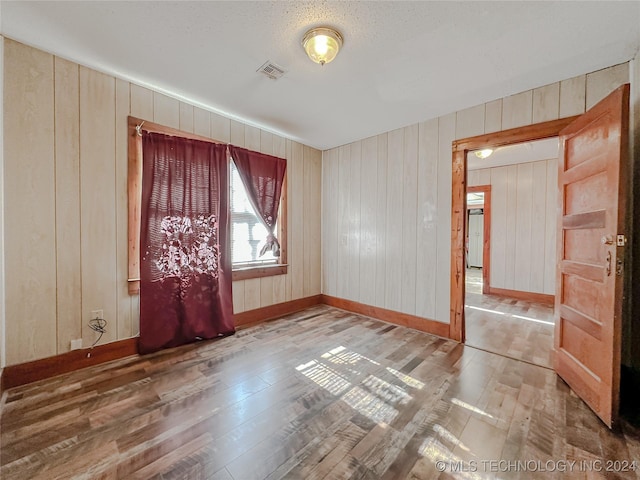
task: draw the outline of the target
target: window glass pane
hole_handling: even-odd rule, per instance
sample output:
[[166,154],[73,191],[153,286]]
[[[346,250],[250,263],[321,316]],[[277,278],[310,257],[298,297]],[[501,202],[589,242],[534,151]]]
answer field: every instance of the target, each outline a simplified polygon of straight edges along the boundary
[[[277,259],[270,251],[260,258],[259,253],[265,242],[267,234],[267,230],[257,216],[247,196],[245,189],[234,162],[231,160],[231,217],[232,229],[231,233],[232,239],[232,263],[236,267],[260,264],[270,264],[277,263]],[[277,224],[275,230],[277,233]]]

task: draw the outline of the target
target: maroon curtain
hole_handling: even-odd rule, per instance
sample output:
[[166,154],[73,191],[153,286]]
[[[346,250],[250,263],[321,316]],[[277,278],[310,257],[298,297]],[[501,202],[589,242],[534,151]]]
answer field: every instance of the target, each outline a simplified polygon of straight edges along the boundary
[[143,353],[233,333],[231,277],[231,262],[229,254],[228,159],[225,145],[153,133],[143,132],[143,166],[140,251],[140,328],[139,351]]
[[280,202],[282,186],[286,169],[286,160],[276,157],[229,145],[231,155],[235,163],[251,204],[269,232],[264,246],[261,250],[260,257],[270,249],[276,257],[280,255],[280,246],[275,236],[274,231]]

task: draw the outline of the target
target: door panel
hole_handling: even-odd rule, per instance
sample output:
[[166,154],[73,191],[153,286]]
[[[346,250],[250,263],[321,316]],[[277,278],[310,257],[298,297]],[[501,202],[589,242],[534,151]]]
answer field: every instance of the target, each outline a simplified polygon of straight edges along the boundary
[[565,259],[570,260],[574,263],[579,264],[597,265],[598,270],[601,270],[600,266],[605,260],[602,249],[580,249],[581,246],[587,244],[600,243],[602,236],[606,234],[605,228],[590,228],[592,229],[570,230],[565,230]]
[[625,222],[627,165],[629,102],[629,84],[619,88],[560,132],[559,178],[558,263],[555,320],[555,370],[610,428],[617,420],[619,400],[620,377],[623,274],[615,270],[618,260],[624,261],[624,246],[615,246],[616,234],[627,234]]

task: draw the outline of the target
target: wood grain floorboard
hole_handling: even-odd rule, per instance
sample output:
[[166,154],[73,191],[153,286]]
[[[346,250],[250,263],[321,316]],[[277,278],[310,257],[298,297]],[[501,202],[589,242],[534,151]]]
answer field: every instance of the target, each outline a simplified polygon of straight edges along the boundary
[[[624,422],[618,432],[609,431],[574,393],[551,370],[326,306],[316,307],[238,332],[235,336],[159,352],[140,358],[123,359],[6,391],[0,418],[0,477],[4,479],[138,479],[179,480],[374,479],[595,478],[640,479],[636,472],[491,471],[482,467],[482,461],[592,462],[611,460],[632,461],[640,456],[640,430]],[[516,303],[507,307],[526,314],[526,307]],[[445,471],[440,471],[438,461],[445,461]]]
[[549,368],[553,368],[554,306],[496,295],[482,295],[482,270],[471,268],[466,271],[465,319],[466,331],[466,345]]

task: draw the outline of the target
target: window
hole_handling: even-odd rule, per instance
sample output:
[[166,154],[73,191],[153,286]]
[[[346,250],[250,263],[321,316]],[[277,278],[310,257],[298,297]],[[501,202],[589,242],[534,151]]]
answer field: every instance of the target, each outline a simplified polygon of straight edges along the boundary
[[[286,176],[283,184],[277,223],[275,231],[281,247],[280,257],[274,257],[270,252],[258,257],[266,236],[266,230],[257,217],[248,199],[234,163],[230,159],[231,189],[231,252],[233,268],[232,280],[239,280],[283,274],[287,274],[287,238],[286,223],[287,211]],[[141,137],[136,134],[136,127],[143,124],[143,130],[196,139],[215,142],[215,140],[135,118],[129,116],[128,129],[128,188],[129,204],[128,227],[128,288],[129,294],[139,294],[140,265],[139,260],[141,195],[142,181],[142,146]]]
[[252,206],[234,162],[230,160],[231,165],[230,174],[231,243],[233,271],[233,280],[247,279],[287,273],[286,256],[286,207],[286,179],[283,185],[279,211],[275,231],[276,235],[281,247],[280,256],[276,258],[270,250],[263,255],[259,255],[264,244],[268,233]]
[[230,186],[231,190],[230,201],[231,214],[232,262],[234,269],[238,269],[255,266],[261,266],[277,264],[279,260],[271,251],[267,251],[263,256],[258,255],[266,242],[267,230],[256,213],[250,202],[235,163],[231,161],[231,177]]

